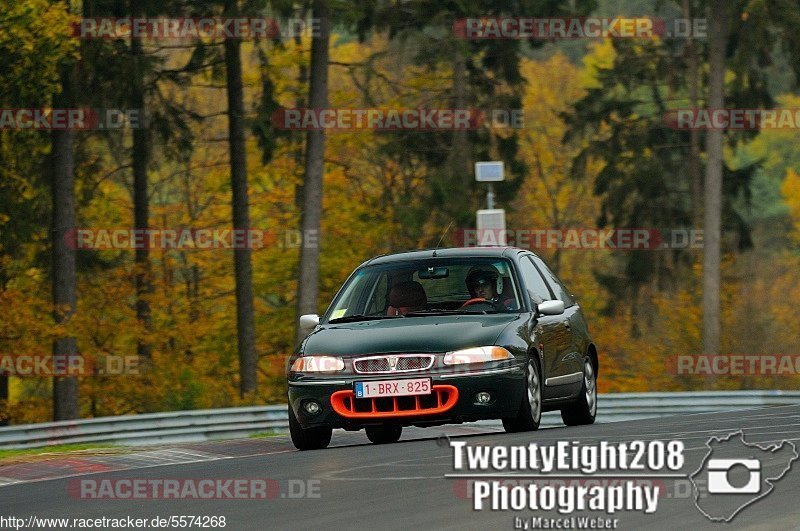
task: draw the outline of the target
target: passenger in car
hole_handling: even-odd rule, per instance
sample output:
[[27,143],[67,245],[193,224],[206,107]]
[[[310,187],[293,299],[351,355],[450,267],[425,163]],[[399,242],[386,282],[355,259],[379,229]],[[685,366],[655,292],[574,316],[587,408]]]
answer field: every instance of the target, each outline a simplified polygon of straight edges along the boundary
[[394,285],[390,290],[389,299],[389,305],[387,309],[387,315],[405,315],[407,312],[425,310],[427,303],[427,297],[422,285],[415,281],[405,281]]

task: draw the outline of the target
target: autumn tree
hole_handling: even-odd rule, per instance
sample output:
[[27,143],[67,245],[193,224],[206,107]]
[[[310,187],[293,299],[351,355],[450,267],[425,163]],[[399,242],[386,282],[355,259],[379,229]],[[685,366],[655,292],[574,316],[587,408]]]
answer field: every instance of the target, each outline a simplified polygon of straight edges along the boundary
[[[226,38],[224,44],[227,94],[228,98],[229,152],[231,179],[233,222],[234,230],[247,230],[251,228],[250,222],[245,141],[245,119],[240,42],[239,38]],[[239,361],[240,393],[244,395],[255,391],[257,387],[256,373],[257,355],[255,344],[251,250],[244,248],[234,250],[234,260],[236,296],[237,330]],[[240,13],[237,0],[226,0],[224,14],[228,17],[237,17]]]
[[[74,309],[74,253],[67,249],[59,236],[74,225],[74,197],[72,189],[72,152],[71,133],[67,131],[52,132],[49,142],[37,131],[0,130],[0,293],[13,299],[13,295],[6,292],[20,272],[13,262],[23,257],[31,240],[43,237],[41,220],[48,217],[48,207],[52,206],[52,228],[56,231],[50,240],[53,251],[52,263],[53,313],[56,322],[66,322]],[[0,94],[0,105],[4,108],[37,108],[70,103],[70,82],[75,59],[76,43],[68,37],[68,26],[71,16],[65,3],[52,3],[45,0],[33,0],[24,4],[4,2],[0,7],[0,68],[4,74]],[[74,379],[55,378],[53,392],[53,411],[55,419],[78,417],[77,384]],[[73,339],[64,335],[53,342],[53,354],[59,356],[75,355]],[[5,330],[0,343],[7,346],[2,352],[14,352],[9,341],[22,339],[14,336],[25,332]],[[0,374],[0,403],[8,399],[8,376]],[[6,415],[0,412],[0,423],[5,422]],[[51,150],[49,162],[45,162],[47,150]],[[6,312],[16,312],[15,308],[6,307]],[[65,271],[58,270],[63,263]]]
[[[707,354],[715,354],[719,352],[720,340],[720,292],[721,284],[720,273],[723,160],[723,131],[715,128],[706,133],[706,172],[705,176],[704,229],[703,294],[703,351]],[[725,99],[725,90],[726,52],[731,12],[731,3],[725,0],[711,0],[709,13],[711,20],[710,25],[708,58],[709,78],[708,108],[713,109],[720,109],[724,107]]]
[[[526,0],[502,3],[474,0],[457,5],[423,1],[413,4],[378,3],[374,14],[376,27],[387,29],[399,47],[407,51],[416,65],[425,70],[436,72],[448,79],[448,85],[415,105],[429,107],[472,109],[476,112],[496,110],[509,112],[520,111],[524,82],[520,69],[521,56],[531,47],[539,47],[543,42],[508,39],[472,39],[460,33],[459,24],[470,17],[538,16],[579,16],[588,14],[597,5],[590,0],[568,4],[544,0]],[[473,177],[473,163],[482,160],[504,160],[507,180],[497,185],[498,200],[502,206],[515,198],[527,169],[520,158],[518,132],[513,127],[493,129],[493,123],[487,127],[448,131],[406,131],[392,134],[380,147],[384,156],[401,164],[420,162],[429,183],[423,218],[426,232],[422,245],[435,245],[444,229],[452,222],[455,228],[474,225],[474,211],[482,206],[482,195]],[[537,126],[523,119],[525,128]]]
[[[324,130],[309,130],[307,134],[303,188],[304,194],[301,227],[304,240],[300,253],[298,280],[297,315],[317,313],[319,286],[319,262],[320,250],[318,244],[312,244],[304,239],[309,235],[319,235],[322,217],[323,181],[325,170],[324,162],[326,134]],[[313,0],[311,10],[311,18],[319,21],[319,34],[312,37],[311,60],[309,71],[309,108],[314,109],[323,109],[328,107],[328,87],[330,16],[327,0]],[[298,326],[297,338],[299,341],[301,332]]]
[[[581,138],[584,148],[575,160],[575,171],[579,172],[588,160],[601,160],[604,166],[596,181],[594,193],[602,198],[602,208],[598,222],[616,227],[655,227],[672,228],[689,227],[697,212],[696,184],[692,167],[696,163],[697,133],[675,128],[670,119],[672,110],[689,106],[697,94],[707,94],[709,83],[703,82],[693,91],[693,69],[686,66],[697,55],[703,68],[708,64],[709,42],[693,41],[694,50],[687,56],[684,39],[666,38],[648,40],[622,39],[614,41],[610,61],[597,67],[597,85],[589,89],[584,97],[576,103],[570,115],[567,139]],[[652,282],[657,289],[673,289],[687,270],[693,256],[682,252],[660,252],[621,258],[619,271],[602,273],[604,284],[620,297],[635,301],[642,286]],[[772,99],[763,80],[763,74],[753,62],[745,59],[750,52],[747,47],[736,47],[730,64],[734,66],[731,81],[727,83],[725,107],[755,108],[772,105]],[[751,243],[749,230],[745,221],[732,205],[733,200],[746,194],[750,181],[758,166],[757,160],[735,168],[720,159],[723,186],[720,204],[721,228],[737,235],[737,248],[747,248]],[[725,136],[732,146],[754,138],[756,131],[727,131]],[[701,131],[700,139],[707,144],[710,131]],[[701,97],[701,107],[709,104],[707,98]],[[714,244],[705,239],[706,251]]]

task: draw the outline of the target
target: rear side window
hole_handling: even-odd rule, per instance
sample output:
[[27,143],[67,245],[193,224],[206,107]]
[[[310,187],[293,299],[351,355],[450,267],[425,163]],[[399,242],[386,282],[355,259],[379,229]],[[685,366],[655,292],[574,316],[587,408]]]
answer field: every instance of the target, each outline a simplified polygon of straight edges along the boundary
[[555,294],[556,299],[563,301],[565,307],[569,307],[575,305],[575,300],[569,292],[565,285],[561,282],[542,260],[535,256],[530,256],[539,271],[540,271]]
[[538,304],[544,301],[554,299],[546,283],[529,258],[523,257],[520,261],[520,274],[531,299],[534,304]]

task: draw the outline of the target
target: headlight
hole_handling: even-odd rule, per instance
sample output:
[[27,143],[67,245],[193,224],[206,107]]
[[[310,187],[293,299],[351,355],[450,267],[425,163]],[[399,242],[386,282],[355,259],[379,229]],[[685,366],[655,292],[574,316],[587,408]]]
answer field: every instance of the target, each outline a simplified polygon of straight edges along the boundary
[[504,348],[496,346],[487,346],[483,347],[475,347],[446,353],[443,361],[445,365],[451,365],[477,363],[506,360],[513,358],[512,354]]
[[312,355],[298,358],[291,366],[290,371],[297,372],[336,372],[344,369],[344,363],[341,358],[330,356],[320,356]]

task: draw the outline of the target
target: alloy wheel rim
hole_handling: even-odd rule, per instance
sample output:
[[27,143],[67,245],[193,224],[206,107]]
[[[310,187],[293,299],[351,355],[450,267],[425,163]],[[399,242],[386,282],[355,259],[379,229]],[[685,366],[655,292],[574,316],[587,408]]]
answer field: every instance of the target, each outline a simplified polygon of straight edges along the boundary
[[585,361],[584,378],[587,404],[592,415],[596,415],[597,399],[597,392],[593,366],[590,360]]
[[538,422],[541,416],[541,390],[539,384],[539,379],[536,371],[532,364],[528,373],[527,384],[528,382],[527,391],[528,399],[532,417],[534,421]]

